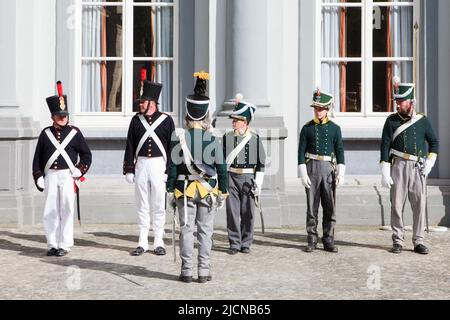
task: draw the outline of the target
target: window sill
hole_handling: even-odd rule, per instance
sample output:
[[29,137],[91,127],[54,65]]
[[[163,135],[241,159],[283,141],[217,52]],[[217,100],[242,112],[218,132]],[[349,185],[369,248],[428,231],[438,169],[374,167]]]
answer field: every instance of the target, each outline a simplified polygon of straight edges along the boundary
[[330,119],[340,126],[342,131],[343,138],[347,140],[377,140],[381,139],[383,129],[386,119],[389,114],[381,114],[367,117],[359,116],[351,116],[351,117],[339,115],[335,118]]
[[[134,115],[112,114],[78,114],[73,117],[72,123],[76,126],[80,128],[84,136],[88,139],[100,139],[105,140],[122,139],[126,139],[129,126]],[[176,115],[172,114],[171,115],[176,125],[178,120]]]

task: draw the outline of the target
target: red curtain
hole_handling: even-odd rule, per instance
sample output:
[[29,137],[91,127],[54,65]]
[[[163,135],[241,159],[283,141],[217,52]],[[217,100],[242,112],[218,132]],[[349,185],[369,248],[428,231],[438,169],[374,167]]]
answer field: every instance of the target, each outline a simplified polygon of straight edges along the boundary
[[[101,61],[101,67],[100,71],[101,81],[101,111],[106,113],[107,109],[107,65],[106,61]],[[107,52],[107,36],[106,31],[107,33],[106,26],[106,10],[103,6],[102,10],[102,14],[101,35],[101,56],[106,58]]]

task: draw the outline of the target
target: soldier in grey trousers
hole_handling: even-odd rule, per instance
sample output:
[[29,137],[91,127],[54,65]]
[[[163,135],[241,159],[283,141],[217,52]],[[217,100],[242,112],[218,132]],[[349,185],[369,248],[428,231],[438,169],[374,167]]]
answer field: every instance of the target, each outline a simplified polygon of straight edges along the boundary
[[398,158],[394,158],[391,172],[392,178],[395,183],[392,187],[391,192],[392,202],[391,221],[393,232],[393,243],[403,246],[404,242],[404,231],[403,212],[407,198],[409,198],[413,214],[413,241],[414,247],[424,245],[425,231],[425,226],[426,194],[425,190],[426,186],[426,181],[416,162]]
[[238,94],[236,97],[234,109],[230,117],[232,119],[233,131],[226,133],[223,138],[224,155],[226,156],[227,169],[229,173],[229,196],[227,200],[227,228],[229,241],[230,245],[229,254],[234,255],[240,252],[248,254],[254,238],[254,226],[255,198],[260,196],[264,178],[265,162],[265,151],[260,138],[258,134],[250,130],[250,123],[253,119],[256,107],[250,103],[243,101],[242,95]]
[[198,259],[198,273],[199,277],[208,277],[210,274],[210,255],[212,247],[212,242],[214,218],[215,211],[213,207],[213,203],[210,195],[202,199],[197,191],[195,197],[186,202],[187,212],[187,221],[185,221],[184,210],[184,199],[180,198],[176,202],[179,212],[180,224],[181,228],[180,241],[183,244],[180,248],[180,255],[183,262],[181,273],[182,277],[191,277],[193,268],[194,240],[194,228],[197,224],[197,237],[199,242]]
[[209,98],[205,95],[206,85],[209,75],[205,73],[197,73],[193,76],[197,78],[193,95],[186,96],[186,116],[185,120],[186,130],[172,140],[173,149],[168,170],[168,177],[166,185],[168,208],[173,208],[174,203],[178,209],[181,230],[180,241],[180,253],[182,264],[179,280],[187,283],[192,282],[193,270],[194,238],[194,229],[197,224],[197,238],[199,243],[198,256],[198,282],[203,283],[211,281],[210,268],[210,255],[212,247],[212,241],[214,221],[214,212],[224,206],[227,193],[228,177],[220,138],[213,135],[211,121],[209,113]]
[[316,243],[319,236],[317,228],[318,224],[318,213],[320,204],[322,203],[323,211],[323,219],[322,223],[323,229],[323,242],[328,243],[333,242],[336,222],[335,193],[335,171],[334,166],[332,163],[324,161],[316,161],[312,160],[307,163],[307,168],[311,183],[311,187],[306,189],[307,203],[307,225],[306,227],[308,236],[313,238]]
[[252,185],[253,174],[237,174],[230,172],[228,181],[229,183],[229,196],[227,199],[227,226],[228,236],[230,244],[230,248],[236,252],[241,250],[241,248],[250,248],[252,244],[254,236],[254,224],[255,202],[254,196],[251,191]]

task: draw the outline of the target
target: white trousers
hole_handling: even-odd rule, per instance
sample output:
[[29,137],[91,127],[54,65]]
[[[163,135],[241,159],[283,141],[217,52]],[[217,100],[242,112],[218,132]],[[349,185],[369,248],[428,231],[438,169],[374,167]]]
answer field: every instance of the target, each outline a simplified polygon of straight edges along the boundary
[[145,250],[149,250],[148,238],[151,219],[152,221],[152,229],[154,233],[154,248],[160,247],[164,247],[164,240],[163,242],[165,219],[166,215],[165,210],[165,194],[166,180],[165,176],[166,164],[163,157],[151,158],[139,157],[135,167],[135,198],[138,216],[139,236],[139,246]]
[[69,251],[74,244],[74,238],[73,234],[74,224],[74,200],[75,196],[74,187],[74,181],[69,170],[50,170],[45,177],[45,187],[46,199],[43,220],[44,227],[47,239],[47,245],[49,249],[53,248],[57,249],[61,248]]

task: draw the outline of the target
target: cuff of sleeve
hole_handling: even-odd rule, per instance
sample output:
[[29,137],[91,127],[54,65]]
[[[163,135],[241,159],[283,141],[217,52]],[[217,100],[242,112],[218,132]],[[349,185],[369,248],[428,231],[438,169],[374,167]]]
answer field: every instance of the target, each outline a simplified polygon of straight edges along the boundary
[[89,169],[89,165],[84,164],[80,163],[77,166],[76,164],[76,168],[78,168],[82,174],[84,176],[87,172]]
[[437,159],[438,155],[438,154],[431,152],[430,154],[429,152],[428,159],[429,160],[435,161]]
[[36,182],[39,178],[44,176],[42,172],[41,171],[37,171],[33,173],[33,177]]
[[134,164],[129,164],[125,162],[123,164],[123,175],[125,175],[129,173],[135,174],[135,168]]

